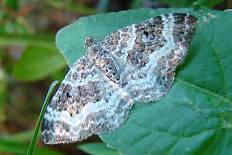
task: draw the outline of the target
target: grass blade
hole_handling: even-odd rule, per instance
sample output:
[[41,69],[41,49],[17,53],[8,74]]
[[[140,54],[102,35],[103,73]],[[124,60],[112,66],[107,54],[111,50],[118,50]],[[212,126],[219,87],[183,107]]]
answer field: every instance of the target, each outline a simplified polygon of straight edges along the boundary
[[35,146],[38,134],[40,127],[41,122],[45,113],[46,108],[48,103],[53,90],[56,85],[57,85],[58,81],[54,81],[51,85],[49,89],[46,97],[41,111],[38,119],[36,125],[33,136],[31,140],[30,145],[28,149],[27,155],[32,155],[34,151]]
[[0,37],[0,46],[18,45],[26,45],[31,44],[40,46],[44,46],[47,47],[47,46],[51,47],[55,47],[54,42],[54,36],[50,35],[24,35],[8,34],[1,34]]

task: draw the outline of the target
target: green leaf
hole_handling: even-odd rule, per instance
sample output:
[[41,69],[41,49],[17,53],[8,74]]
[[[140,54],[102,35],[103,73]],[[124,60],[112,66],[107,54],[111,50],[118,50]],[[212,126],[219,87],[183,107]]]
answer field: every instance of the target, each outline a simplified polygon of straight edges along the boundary
[[204,6],[210,8],[211,8],[223,2],[223,0],[196,0],[192,5],[193,7],[198,6]]
[[195,1],[197,0],[157,0],[160,2],[164,4],[166,4],[170,6],[171,7],[185,7],[189,6]]
[[[8,153],[14,154],[25,155],[27,150],[27,145],[25,143],[21,143],[16,141],[9,140],[0,138],[0,154],[7,154],[5,153],[10,154]],[[43,148],[39,147],[41,148],[36,148],[34,154],[35,155],[63,155],[63,154],[49,149],[47,148]]]
[[10,9],[15,9],[15,11],[18,7],[18,0],[5,0],[5,4],[6,6],[12,8]]
[[58,71],[66,66],[66,62],[61,54],[57,52],[57,49],[53,46],[39,46],[31,45],[26,48],[22,56],[15,66],[13,70],[13,75],[18,79],[26,81],[32,81],[41,79],[49,75]]
[[52,36],[42,35],[24,35],[8,34],[1,34],[0,37],[0,46],[17,45],[26,45],[31,44],[39,46],[54,46],[54,40]]
[[0,138],[3,139],[10,141],[19,142],[25,142],[29,141],[33,134],[33,131],[29,131],[31,130],[27,131],[19,132],[18,133],[7,135],[1,135]]
[[102,143],[86,143],[88,144],[83,144],[78,146],[79,149],[91,155],[119,155],[119,152],[118,154],[117,150],[112,149],[106,146],[106,144]]
[[[5,105],[6,91],[6,76],[4,71],[2,67],[1,66],[1,61],[2,57],[0,55],[0,122],[1,122],[5,120],[5,116],[4,109]],[[1,50],[0,52],[2,52]]]
[[32,155],[34,151],[35,146],[37,138],[41,124],[43,118],[46,111],[46,108],[49,102],[50,97],[52,93],[52,92],[57,84],[58,82],[59,81],[54,81],[51,85],[48,91],[44,102],[42,108],[38,119],[36,125],[33,136],[30,143],[28,150],[27,155]]
[[140,8],[143,4],[143,0],[132,0],[130,6],[130,8],[137,9],[135,8]]
[[[28,31],[26,27],[18,21],[8,21],[4,22],[4,24],[1,24],[0,31],[1,36],[3,34],[12,34],[10,35],[24,34],[28,33]],[[13,40],[15,39],[11,39],[9,40]],[[9,42],[8,43],[9,45]]]
[[206,7],[211,8],[223,2],[223,0],[160,0],[158,1],[164,4],[167,4],[172,7],[184,7],[191,6],[192,4],[200,6],[202,6]]
[[84,53],[84,38],[87,36],[92,36],[98,40],[102,40],[109,33],[130,24],[140,22],[151,17],[170,12],[187,12],[196,16],[199,21],[198,28],[187,57],[182,65],[178,68],[174,84],[166,97],[163,97],[160,101],[147,104],[138,103],[134,106],[126,123],[113,133],[101,135],[103,141],[112,147],[118,149],[120,153],[138,155],[145,154],[149,155],[156,154],[183,154],[187,155],[196,154],[212,155],[221,154],[230,154],[232,151],[232,76],[232,49],[231,45],[232,35],[231,27],[232,23],[232,14],[229,12],[206,10],[193,11],[192,9],[159,9],[155,10],[149,9],[142,9],[138,10],[134,10],[105,14],[82,18],[76,22],[60,30],[56,37],[57,45],[68,61],[70,65]]
[[67,11],[78,14],[96,14],[97,12],[98,11],[94,8],[91,8],[87,6],[77,2],[73,1],[60,1],[54,0],[50,0],[48,1],[44,1],[44,3],[46,3],[52,7],[56,9],[58,9],[62,10]]

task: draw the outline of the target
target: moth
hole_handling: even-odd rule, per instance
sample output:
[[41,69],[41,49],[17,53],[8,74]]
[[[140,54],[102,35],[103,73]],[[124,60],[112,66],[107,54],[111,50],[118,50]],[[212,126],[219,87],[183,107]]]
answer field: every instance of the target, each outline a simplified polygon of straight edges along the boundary
[[194,16],[184,13],[172,13],[151,18],[141,23],[131,25],[111,33],[103,41],[97,42],[91,37],[86,37],[85,44],[86,51],[85,55],[75,62],[67,74],[47,107],[42,124],[42,141],[47,144],[70,143],[84,140],[93,135],[97,135],[114,131],[122,125],[127,120],[130,110],[135,102],[144,102],[157,101],[167,94],[174,80],[175,71],[178,65],[184,60],[196,29],[197,20]]

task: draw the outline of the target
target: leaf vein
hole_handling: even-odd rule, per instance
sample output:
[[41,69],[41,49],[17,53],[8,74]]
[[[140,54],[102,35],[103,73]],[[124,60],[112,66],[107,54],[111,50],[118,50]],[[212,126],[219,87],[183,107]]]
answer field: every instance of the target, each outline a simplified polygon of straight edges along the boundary
[[176,80],[184,84],[199,90],[207,94],[209,94],[218,98],[228,103],[232,104],[232,100],[229,99],[225,97],[219,95],[205,88],[198,85],[194,84],[182,79],[177,77]]
[[[138,126],[140,128],[144,128],[149,130],[148,134],[147,134],[143,137],[141,138],[143,139],[147,137],[155,131],[158,132],[165,134],[167,134],[174,137],[181,138],[190,138],[194,136],[202,133],[205,132],[213,130],[219,129],[221,128],[217,127],[208,128],[204,130],[194,133],[190,135],[180,135],[172,133],[168,131],[163,131],[157,128],[153,128],[149,126],[137,124],[137,123],[133,121],[132,123],[136,126]],[[136,143],[131,143],[131,145],[134,145],[139,142],[134,142]],[[142,139],[138,140],[141,141],[141,140]]]
[[225,77],[225,73],[223,64],[221,59],[215,48],[210,44],[210,48],[211,47],[214,54],[214,55],[218,61],[218,62],[222,76],[221,79],[223,81],[224,93],[226,95],[227,95],[227,91],[225,90],[227,90],[226,86]]

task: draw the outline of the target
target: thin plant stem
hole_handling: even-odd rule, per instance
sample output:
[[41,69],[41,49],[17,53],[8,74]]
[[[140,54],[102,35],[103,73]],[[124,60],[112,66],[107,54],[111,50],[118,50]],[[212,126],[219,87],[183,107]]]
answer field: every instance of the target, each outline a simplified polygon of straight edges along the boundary
[[41,123],[45,113],[47,105],[48,105],[51,94],[58,82],[59,81],[54,81],[51,85],[46,96],[45,100],[43,104],[42,109],[41,111],[38,119],[36,125],[33,136],[32,137],[28,150],[27,155],[32,155],[34,151],[37,138]]

